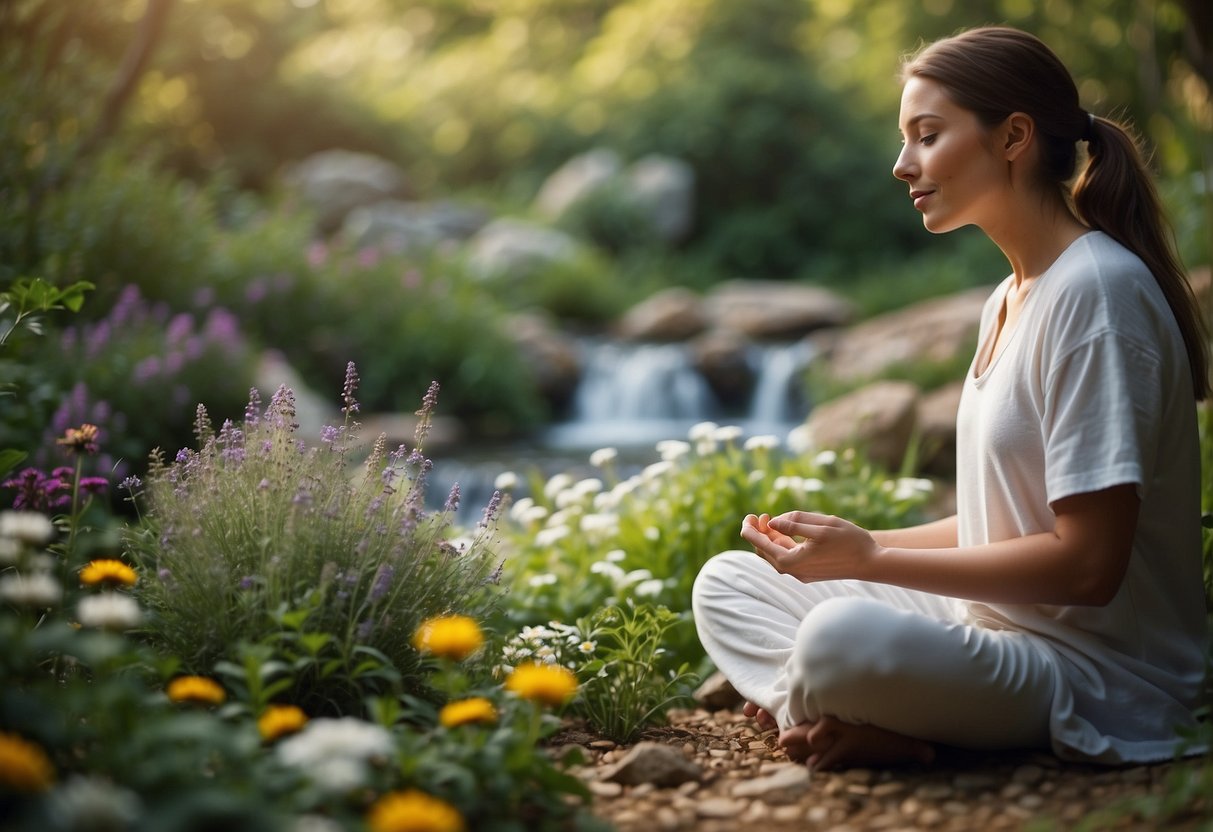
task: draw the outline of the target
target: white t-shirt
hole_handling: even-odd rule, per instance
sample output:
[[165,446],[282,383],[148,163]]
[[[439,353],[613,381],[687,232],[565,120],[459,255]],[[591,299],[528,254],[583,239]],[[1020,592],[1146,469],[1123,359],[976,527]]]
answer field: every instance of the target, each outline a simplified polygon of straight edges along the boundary
[[[1142,502],[1127,575],[1113,600],[1104,607],[964,603],[969,623],[1030,632],[1060,657],[1051,724],[1054,749],[1060,756],[1109,762],[1158,760],[1174,756],[1178,727],[1191,725],[1204,670],[1206,636],[1199,521],[1199,454],[1193,389],[1183,339],[1157,283],[1141,260],[1102,232],[1090,232],[1077,239],[1031,287],[1014,330],[980,376],[969,370],[958,414],[958,537],[962,547],[1053,530],[1051,503],[1064,497],[1133,482]],[[980,345],[993,334],[1011,276],[994,291],[983,311]]]

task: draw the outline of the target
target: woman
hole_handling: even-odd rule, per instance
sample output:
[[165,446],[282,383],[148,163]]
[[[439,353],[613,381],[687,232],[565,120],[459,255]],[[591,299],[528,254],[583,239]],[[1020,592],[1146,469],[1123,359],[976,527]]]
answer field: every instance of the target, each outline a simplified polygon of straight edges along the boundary
[[[1191,726],[1203,676],[1206,638],[1199,528],[1199,460],[1195,401],[1208,394],[1207,345],[1195,300],[1172,252],[1153,186],[1134,142],[1120,125],[1081,110],[1073,80],[1056,56],[1034,36],[1008,28],[980,28],[934,43],[904,64],[900,124],[904,145],[893,169],[932,233],[976,224],[1002,249],[1013,271],[988,300],[958,415],[957,516],[913,528],[868,532],[840,518],[805,511],[745,517],[740,534],[758,553],[726,552],[709,561],[696,581],[693,602],[700,638],[713,660],[748,701],[746,711],[767,727],[778,725],[788,754],[816,768],[932,760],[936,743],[971,748],[1049,748],[1065,758],[1115,763],[1167,759],[1175,753],[1178,728]],[[1086,166],[1071,188],[1081,144]]]

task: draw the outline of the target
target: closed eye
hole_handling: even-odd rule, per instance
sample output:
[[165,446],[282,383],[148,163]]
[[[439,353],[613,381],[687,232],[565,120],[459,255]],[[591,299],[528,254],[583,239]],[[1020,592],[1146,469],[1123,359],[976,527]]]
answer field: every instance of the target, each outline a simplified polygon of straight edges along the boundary
[[929,134],[922,136],[919,140],[919,142],[924,145],[929,145],[933,144],[936,138],[937,134]]

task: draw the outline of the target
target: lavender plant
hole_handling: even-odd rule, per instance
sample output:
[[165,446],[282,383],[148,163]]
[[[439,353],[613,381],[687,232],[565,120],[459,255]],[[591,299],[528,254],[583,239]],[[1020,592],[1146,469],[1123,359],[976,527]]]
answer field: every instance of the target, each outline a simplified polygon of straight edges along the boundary
[[148,576],[139,593],[150,614],[147,634],[153,643],[180,657],[187,668],[205,672],[221,659],[235,659],[239,644],[271,644],[296,671],[289,699],[314,713],[348,710],[368,693],[385,690],[397,681],[393,673],[363,673],[378,668],[394,668],[404,689],[421,688],[425,674],[409,636],[422,618],[452,610],[482,618],[494,605],[496,579],[492,551],[498,500],[492,501],[475,529],[459,539],[451,522],[458,495],[440,512],[426,510],[424,500],[430,462],[421,452],[436,404],[437,384],[432,384],[422,403],[412,451],[403,446],[388,453],[382,436],[374,442],[358,476],[351,471],[358,430],[357,372],[350,363],[343,392],[344,424],[325,426],[317,446],[298,438],[292,391],[280,387],[264,411],[254,390],[240,425],[227,420],[216,433],[202,406],[197,410],[197,450],[182,449],[171,463],[155,456],[140,497],[145,513],[127,536],[127,549]]

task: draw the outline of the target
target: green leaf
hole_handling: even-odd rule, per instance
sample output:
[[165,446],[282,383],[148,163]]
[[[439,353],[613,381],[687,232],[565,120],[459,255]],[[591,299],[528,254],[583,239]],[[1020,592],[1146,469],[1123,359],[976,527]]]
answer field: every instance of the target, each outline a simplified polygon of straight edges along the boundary
[[13,449],[2,449],[0,452],[0,476],[4,475],[15,468],[29,456],[26,452]]

